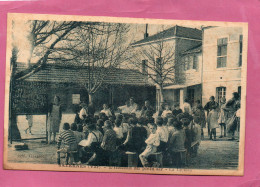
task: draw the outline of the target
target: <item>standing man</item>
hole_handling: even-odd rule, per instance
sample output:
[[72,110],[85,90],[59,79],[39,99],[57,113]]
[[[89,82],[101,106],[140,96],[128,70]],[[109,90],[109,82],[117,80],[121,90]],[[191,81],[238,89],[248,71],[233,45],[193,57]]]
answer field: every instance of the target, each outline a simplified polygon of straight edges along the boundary
[[[208,101],[204,107],[204,110],[208,111],[207,112],[207,117],[209,113],[213,108],[216,108],[214,107],[218,108],[218,104],[215,100],[215,97],[213,96],[212,95],[209,99],[209,103]],[[208,123],[208,136],[210,136],[210,128]]]

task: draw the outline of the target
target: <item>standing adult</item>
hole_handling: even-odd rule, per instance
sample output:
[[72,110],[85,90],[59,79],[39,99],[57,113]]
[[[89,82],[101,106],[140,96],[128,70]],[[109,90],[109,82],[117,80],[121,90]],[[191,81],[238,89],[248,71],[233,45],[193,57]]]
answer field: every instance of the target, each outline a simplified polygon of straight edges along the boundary
[[[209,99],[209,103],[208,101],[204,107],[204,111],[205,109],[207,113],[207,117],[209,113],[213,108],[217,107],[218,109],[218,104],[215,100],[215,97],[213,96],[212,95]],[[210,128],[208,124],[208,136],[210,136]]]
[[237,130],[237,120],[236,113],[237,111],[240,107],[240,102],[239,98],[240,98],[238,93],[234,91],[233,96],[229,101],[228,100],[225,106],[225,110],[227,111],[227,120],[228,118],[227,125],[228,130],[232,135],[231,141],[232,140],[234,140],[235,131]]
[[[60,102],[60,98],[58,96],[54,96],[54,100],[50,107],[49,108],[49,118],[48,135],[48,144],[53,143],[55,142],[56,134],[57,133],[59,132],[60,124],[62,116],[62,112]],[[52,138],[52,134],[53,136],[53,141]]]
[[133,97],[131,97],[129,101],[129,107],[130,113],[135,113],[138,107],[138,106],[135,102]]
[[192,110],[193,112],[193,116],[198,118],[198,124],[200,125],[201,129],[201,137],[203,140],[204,136],[203,128],[207,127],[206,126],[206,119],[204,110],[201,104],[200,100],[197,100],[195,103],[195,105]]

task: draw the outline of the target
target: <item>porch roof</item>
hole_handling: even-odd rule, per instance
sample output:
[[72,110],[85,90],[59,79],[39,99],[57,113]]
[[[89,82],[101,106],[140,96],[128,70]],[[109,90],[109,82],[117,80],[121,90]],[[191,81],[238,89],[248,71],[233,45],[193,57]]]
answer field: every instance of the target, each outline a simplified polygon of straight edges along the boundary
[[191,84],[186,84],[182,85],[184,84],[179,84],[171,85],[163,87],[163,89],[167,89],[165,90],[170,89],[180,89],[192,86],[200,85],[202,83],[193,83]]
[[[28,81],[43,82],[62,83],[70,83],[87,82],[89,78],[89,68],[85,67],[65,66],[54,64],[46,64],[43,68],[34,74],[24,80]],[[148,82],[147,78],[137,70],[128,69],[110,68],[107,72],[102,83],[109,84],[127,85],[148,86],[155,86]],[[105,69],[98,68],[94,68],[96,69],[92,69],[90,75],[95,77],[99,76],[99,72]],[[18,63],[17,71],[21,71],[26,69],[26,64],[22,63]]]

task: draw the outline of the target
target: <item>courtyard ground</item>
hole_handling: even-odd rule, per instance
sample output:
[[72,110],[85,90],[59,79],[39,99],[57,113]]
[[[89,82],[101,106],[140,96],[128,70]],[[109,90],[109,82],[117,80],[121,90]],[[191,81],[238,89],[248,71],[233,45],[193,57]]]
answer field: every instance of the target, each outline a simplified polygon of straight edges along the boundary
[[[239,141],[231,141],[227,138],[217,138],[217,141],[213,141],[208,138],[207,134],[206,129],[204,129],[205,139],[201,143],[198,151],[198,155],[190,160],[187,168],[194,169],[237,169],[238,164]],[[23,163],[52,164],[57,164],[56,153],[56,145],[48,145],[44,140],[25,140],[24,142],[29,145],[29,150],[23,150],[17,151],[13,149],[11,145],[9,145],[8,154],[8,158],[9,162]],[[44,122],[44,116],[40,117],[37,119],[34,118],[34,125],[32,131],[33,135],[25,134],[24,130],[27,128],[26,121],[23,116],[18,119],[18,126],[20,130],[22,138],[32,138],[43,137],[46,135]],[[218,127],[217,132],[217,137],[221,136],[220,135],[220,131]],[[73,119],[71,116],[67,116],[69,121]]]

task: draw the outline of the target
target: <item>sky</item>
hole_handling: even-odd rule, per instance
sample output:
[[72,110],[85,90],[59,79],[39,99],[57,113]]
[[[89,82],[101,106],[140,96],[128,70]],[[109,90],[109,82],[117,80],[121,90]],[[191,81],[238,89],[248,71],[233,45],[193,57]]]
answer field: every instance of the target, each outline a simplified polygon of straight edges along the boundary
[[[28,38],[30,37],[30,22],[28,21],[14,21],[12,27],[13,34],[12,35],[12,45],[17,47],[19,51],[18,56],[18,62],[24,63],[28,64],[31,58],[31,54],[32,46]],[[140,40],[144,38],[144,34],[146,29],[146,25],[144,24],[131,24],[129,33],[128,42],[134,42]],[[153,24],[149,24],[148,27],[148,32],[149,36],[153,35],[163,30],[163,29],[167,29],[174,26],[175,25],[165,25]],[[37,60],[32,59],[31,62],[32,63]]]

